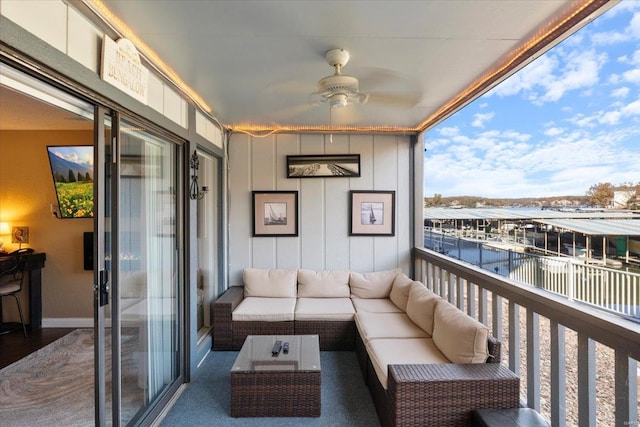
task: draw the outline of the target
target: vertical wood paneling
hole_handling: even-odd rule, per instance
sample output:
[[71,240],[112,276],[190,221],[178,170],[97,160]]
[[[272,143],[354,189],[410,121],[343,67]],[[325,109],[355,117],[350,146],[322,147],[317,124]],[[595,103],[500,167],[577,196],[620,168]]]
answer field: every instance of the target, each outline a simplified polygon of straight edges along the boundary
[[[300,198],[299,179],[286,179],[286,155],[293,155],[299,153],[299,135],[277,135],[275,167],[276,183],[276,189],[279,191],[298,191]],[[294,269],[300,267],[300,237],[283,237],[276,239],[277,248],[276,255],[276,264],[278,268],[283,268]],[[300,217],[300,212],[298,212],[298,221]],[[300,202],[298,207],[300,208]]]
[[150,72],[149,78],[147,96],[147,105],[162,114],[164,107],[164,85],[160,79],[151,73]]
[[[349,247],[350,245],[348,237],[349,223],[349,194],[350,182],[359,178],[333,178],[325,180],[325,192],[326,196],[325,211],[326,223],[325,227],[326,231],[325,235],[326,259],[324,268],[330,270],[349,269]],[[333,135],[333,143],[325,142],[325,154],[346,154],[350,153],[349,135]]]
[[[411,195],[412,184],[411,167],[410,167],[412,148],[410,138],[396,137],[395,142],[398,148],[397,167],[396,211],[397,266],[406,272],[411,271],[411,250],[412,246],[411,230],[413,229],[411,203],[412,193]],[[418,228],[422,231],[422,225]]]
[[[324,242],[325,225],[324,208],[325,200],[324,183],[325,179],[300,179],[300,204],[301,210],[300,221],[300,232],[302,237],[301,244],[301,268],[310,269],[324,269],[325,249]],[[301,135],[300,154],[321,154],[324,150],[324,137],[321,135]]]
[[[411,213],[409,209],[410,190],[409,161],[410,137],[359,135],[334,135],[332,144],[327,136],[312,134],[290,135],[276,135],[266,138],[252,138],[245,135],[233,134],[229,146],[229,218],[229,272],[231,284],[241,284],[242,270],[247,267],[274,268],[343,269],[363,272],[400,267],[407,273],[411,272],[410,255]],[[253,216],[251,208],[251,190],[299,190],[299,238],[251,238],[251,227]],[[348,236],[350,219],[349,190],[396,190],[396,235],[392,237]],[[341,154],[345,153],[361,154],[361,178],[343,178],[286,179],[286,154]]]
[[[386,270],[398,267],[398,225],[397,218],[403,215],[397,202],[398,193],[400,189],[398,186],[398,172],[397,168],[398,150],[398,145],[395,136],[389,135],[376,135],[373,139],[373,156],[374,184],[373,189],[380,191],[396,191],[396,210],[394,220],[395,236],[382,236],[374,238],[374,270]],[[406,207],[401,210],[407,212]]]
[[1,11],[3,15],[60,51],[66,53],[67,33],[67,14],[68,6],[60,0],[55,1],[47,0],[34,0],[30,1],[3,1]]
[[[276,154],[275,156],[276,135],[264,138],[253,138],[251,148],[252,190],[257,190],[272,191],[276,190]],[[277,250],[277,239],[273,237],[255,237],[253,240],[252,252],[253,266],[259,268],[276,268]],[[251,210],[248,223],[252,224],[253,218],[253,213]]]
[[252,171],[253,180],[252,181],[252,190],[272,191],[276,189],[276,183],[275,136],[264,138],[253,138],[251,147]]
[[98,59],[100,58],[100,47],[102,43],[102,33],[97,30],[87,19],[72,8],[68,8],[68,33],[67,52],[69,56],[96,73],[99,73]]
[[[374,189],[374,163],[373,136],[369,135],[352,135],[350,142],[352,153],[360,153],[361,159],[361,177],[350,179],[351,190],[370,190]],[[350,253],[349,258],[350,269],[354,271],[363,272],[372,271],[375,269],[374,256],[374,237],[366,236],[354,236],[349,238],[350,242],[349,249]]]
[[229,285],[242,285],[242,272],[245,267],[253,266],[251,255],[252,240],[251,235],[251,182],[252,178],[251,171],[251,141],[247,135],[234,135],[231,142],[228,146],[229,160],[231,167],[228,168],[228,179],[231,190],[228,194],[229,206],[228,204],[229,214],[228,222],[229,232]]

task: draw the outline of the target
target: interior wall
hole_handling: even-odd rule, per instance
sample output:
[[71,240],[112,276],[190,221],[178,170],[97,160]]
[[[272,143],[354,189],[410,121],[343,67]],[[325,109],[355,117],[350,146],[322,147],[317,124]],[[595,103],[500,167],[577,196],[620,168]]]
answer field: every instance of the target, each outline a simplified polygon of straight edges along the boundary
[[[53,216],[50,210],[50,204],[57,204],[53,181],[47,153],[46,145],[93,145],[93,131],[6,131],[0,131],[0,220],[9,222],[10,226],[21,225],[29,227],[29,243],[22,245],[46,253],[45,267],[42,271],[42,300],[43,318],[93,319],[93,302],[92,271],[83,271],[83,232],[93,231],[93,218],[59,219]],[[14,298],[2,298],[5,320],[19,320]],[[28,317],[28,291],[24,288],[20,296],[22,307]],[[5,247],[9,250],[17,249],[19,245],[10,243],[10,236],[2,236]]]
[[[284,134],[261,138],[256,138],[243,134],[232,134],[229,144],[229,286],[242,285],[242,270],[247,267],[268,268],[298,268],[322,270],[341,269],[363,272],[400,268],[409,275],[411,270],[411,246],[410,173],[411,145],[409,136],[381,135],[334,135],[330,143],[328,135],[310,134]],[[252,194],[254,190],[299,191],[299,237],[252,237]],[[349,190],[392,190],[396,192],[395,236],[349,236]],[[286,156],[298,154],[361,154],[361,178],[286,178]]]

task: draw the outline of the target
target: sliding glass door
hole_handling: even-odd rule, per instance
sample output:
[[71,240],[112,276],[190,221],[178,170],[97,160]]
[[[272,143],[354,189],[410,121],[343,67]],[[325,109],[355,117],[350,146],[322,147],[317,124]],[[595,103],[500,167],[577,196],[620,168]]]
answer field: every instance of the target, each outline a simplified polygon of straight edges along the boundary
[[119,388],[119,408],[121,424],[138,421],[179,377],[181,347],[179,337],[181,289],[180,252],[179,238],[181,233],[179,225],[178,180],[178,146],[132,122],[124,120],[120,123],[117,245],[118,283],[114,295],[118,315],[113,317],[113,340],[119,343],[120,352],[114,355],[114,372],[118,371]]

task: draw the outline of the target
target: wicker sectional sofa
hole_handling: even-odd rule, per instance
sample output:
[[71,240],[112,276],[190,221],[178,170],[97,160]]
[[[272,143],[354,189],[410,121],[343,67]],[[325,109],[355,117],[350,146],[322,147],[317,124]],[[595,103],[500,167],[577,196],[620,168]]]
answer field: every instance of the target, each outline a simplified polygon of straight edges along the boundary
[[399,270],[365,273],[356,272],[270,269],[245,269],[243,275],[244,287],[231,287],[214,303],[214,350],[239,350],[247,335],[292,335],[315,334],[319,336],[321,350],[354,350],[383,426],[462,426],[470,424],[472,410],[484,408],[517,408],[519,404],[519,377],[500,364],[500,343],[493,338],[486,327]]

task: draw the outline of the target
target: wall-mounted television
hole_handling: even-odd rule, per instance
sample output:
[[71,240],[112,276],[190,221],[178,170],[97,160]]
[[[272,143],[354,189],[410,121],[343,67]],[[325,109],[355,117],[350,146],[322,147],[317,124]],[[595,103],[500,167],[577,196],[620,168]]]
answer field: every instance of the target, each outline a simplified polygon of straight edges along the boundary
[[47,148],[58,206],[59,218],[93,218],[94,199],[93,194],[93,179],[94,175],[93,160],[93,146],[48,146]]

